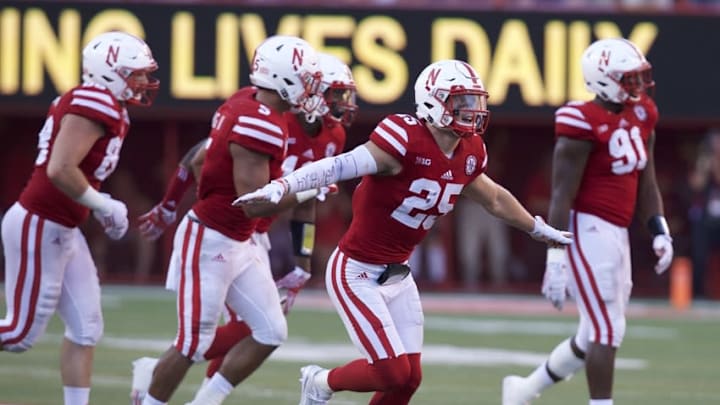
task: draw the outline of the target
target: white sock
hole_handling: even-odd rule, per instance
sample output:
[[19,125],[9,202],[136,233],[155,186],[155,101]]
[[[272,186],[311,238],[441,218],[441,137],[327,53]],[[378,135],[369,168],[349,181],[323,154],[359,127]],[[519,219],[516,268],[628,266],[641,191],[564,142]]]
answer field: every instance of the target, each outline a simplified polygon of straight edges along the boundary
[[220,405],[233,390],[234,386],[228,382],[220,372],[216,372],[206,385],[200,389],[191,403],[191,405]]
[[589,401],[589,405],[613,405],[613,400],[611,399],[592,399]]
[[[567,379],[584,366],[584,360],[577,357],[573,351],[571,345],[571,338],[568,338],[556,346],[550,354],[546,362],[539,366],[528,378],[528,385],[534,393],[540,393],[557,382],[553,377],[562,379],[560,381]],[[548,370],[554,375],[555,376],[551,376]]]
[[166,405],[167,403],[158,400],[153,397],[148,393],[147,393],[144,398],[142,404],[143,405]]
[[329,385],[328,379],[329,371],[331,370],[323,370],[317,373],[314,377],[314,382],[322,388],[328,391],[329,392],[333,392]]
[[77,387],[63,386],[64,396],[64,405],[87,405],[89,402],[90,387]]

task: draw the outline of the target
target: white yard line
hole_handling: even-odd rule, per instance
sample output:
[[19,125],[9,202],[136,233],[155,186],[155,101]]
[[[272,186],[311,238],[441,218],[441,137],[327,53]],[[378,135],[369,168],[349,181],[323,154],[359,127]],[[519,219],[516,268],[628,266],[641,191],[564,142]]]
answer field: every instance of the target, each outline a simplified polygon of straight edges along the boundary
[[[423,351],[423,363],[436,365],[479,366],[514,365],[535,366],[542,363],[547,358],[547,353],[476,347],[462,347],[446,345],[425,345]],[[280,347],[270,357],[270,361],[289,362],[340,362],[354,359],[360,356],[356,348],[350,344],[332,343],[306,343],[291,340]],[[143,350],[159,353],[166,349],[170,343],[166,340],[142,339],[106,336],[101,342],[102,345],[118,349],[135,350]],[[646,360],[629,358],[620,358],[616,360],[616,368],[637,370],[647,368],[648,364]]]

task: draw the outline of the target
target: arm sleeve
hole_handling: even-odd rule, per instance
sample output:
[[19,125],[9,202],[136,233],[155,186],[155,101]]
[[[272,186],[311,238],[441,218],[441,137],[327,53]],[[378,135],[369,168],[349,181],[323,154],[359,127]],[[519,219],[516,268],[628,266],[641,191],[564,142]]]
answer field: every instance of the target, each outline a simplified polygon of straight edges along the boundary
[[288,188],[288,193],[295,193],[302,191],[329,185],[334,183],[377,173],[377,165],[375,160],[371,153],[364,145],[360,145],[351,151],[332,157],[325,158],[306,165],[296,170],[283,178],[287,182]]

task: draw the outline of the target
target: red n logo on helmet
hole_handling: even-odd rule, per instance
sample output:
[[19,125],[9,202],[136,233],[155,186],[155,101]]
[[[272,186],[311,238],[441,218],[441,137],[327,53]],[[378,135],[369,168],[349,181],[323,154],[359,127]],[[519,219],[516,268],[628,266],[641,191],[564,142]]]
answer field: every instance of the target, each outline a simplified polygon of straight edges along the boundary
[[303,66],[304,50],[296,48],[293,49],[292,62],[294,70],[298,70],[300,66]]
[[112,46],[109,46],[108,51],[106,58],[106,64],[110,67],[112,67],[117,63],[119,51],[119,47],[110,45]]
[[600,56],[599,63],[599,65],[603,65],[608,66],[609,64],[610,52],[606,50],[603,50]]
[[434,69],[433,69],[429,72],[428,77],[425,84],[426,90],[430,90],[435,84],[439,75],[440,71],[441,70],[436,68]]

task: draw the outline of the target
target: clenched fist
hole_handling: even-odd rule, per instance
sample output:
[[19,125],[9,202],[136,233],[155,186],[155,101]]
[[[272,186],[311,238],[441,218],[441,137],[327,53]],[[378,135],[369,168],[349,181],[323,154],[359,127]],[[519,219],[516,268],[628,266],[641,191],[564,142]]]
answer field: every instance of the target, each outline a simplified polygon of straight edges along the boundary
[[123,237],[127,231],[129,223],[127,216],[128,211],[126,205],[122,202],[111,197],[107,194],[103,194],[103,196],[106,200],[103,208],[94,210],[93,215],[101,224],[106,234],[112,239],[117,240]]

